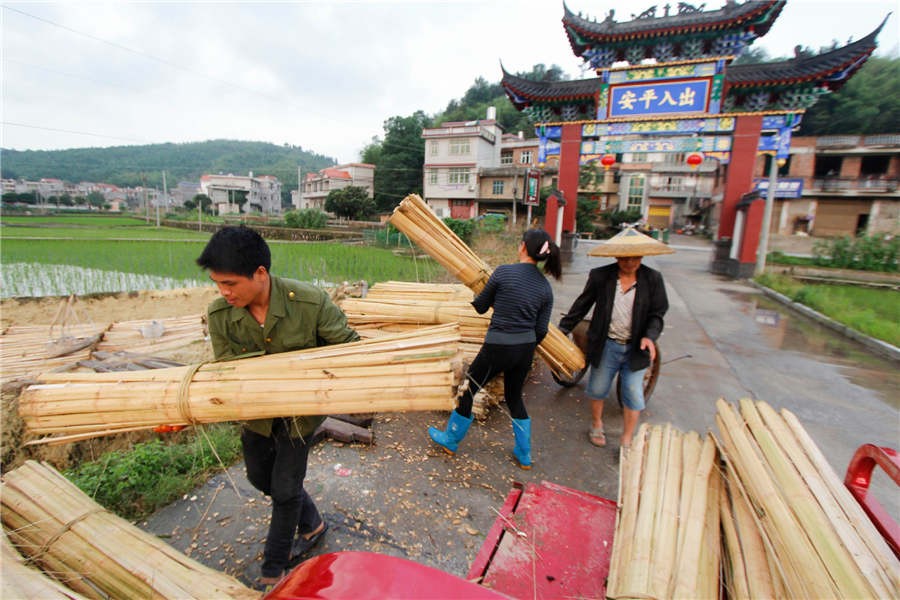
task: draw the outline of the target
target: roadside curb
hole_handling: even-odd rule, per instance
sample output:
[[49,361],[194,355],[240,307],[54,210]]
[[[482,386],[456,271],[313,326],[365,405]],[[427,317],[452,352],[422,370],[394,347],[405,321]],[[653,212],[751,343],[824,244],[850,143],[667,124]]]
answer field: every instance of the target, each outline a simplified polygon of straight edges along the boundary
[[748,283],[761,291],[766,295],[782,303],[812,319],[860,343],[880,355],[900,363],[900,348],[883,341],[861,333],[822,314],[800,303],[794,301],[779,292],[748,279]]

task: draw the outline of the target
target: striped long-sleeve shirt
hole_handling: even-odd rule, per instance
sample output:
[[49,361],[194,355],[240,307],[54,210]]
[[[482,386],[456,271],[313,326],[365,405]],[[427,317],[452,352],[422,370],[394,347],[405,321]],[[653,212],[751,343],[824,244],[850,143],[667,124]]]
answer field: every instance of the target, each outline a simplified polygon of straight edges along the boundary
[[534,263],[518,263],[499,266],[492,274],[481,293],[471,303],[480,315],[493,306],[493,314],[484,343],[511,345],[533,342],[540,343],[547,333],[553,302],[553,292],[550,284]]

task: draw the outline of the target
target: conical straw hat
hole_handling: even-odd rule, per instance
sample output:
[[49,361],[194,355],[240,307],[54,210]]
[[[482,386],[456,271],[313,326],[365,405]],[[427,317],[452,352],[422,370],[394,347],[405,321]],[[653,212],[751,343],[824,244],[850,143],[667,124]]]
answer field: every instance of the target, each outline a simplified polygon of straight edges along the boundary
[[615,257],[630,257],[667,254],[674,253],[673,249],[661,242],[632,228],[628,228],[613,237],[598,244],[588,252],[588,256]]

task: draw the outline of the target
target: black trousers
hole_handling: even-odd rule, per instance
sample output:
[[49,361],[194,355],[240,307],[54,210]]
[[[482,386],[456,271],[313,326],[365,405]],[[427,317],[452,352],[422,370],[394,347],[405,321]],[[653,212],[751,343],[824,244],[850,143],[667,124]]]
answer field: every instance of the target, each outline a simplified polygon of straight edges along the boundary
[[522,395],[522,391],[526,377],[531,368],[536,344],[532,343],[505,345],[485,343],[469,367],[467,377],[470,383],[460,400],[456,410],[462,417],[471,418],[474,395],[492,379],[501,372],[504,376],[504,397],[511,416],[515,419],[523,419],[528,418]]
[[263,577],[279,577],[289,565],[291,547],[296,532],[302,534],[312,532],[321,524],[322,519],[312,499],[302,486],[306,473],[309,447],[301,438],[290,438],[289,428],[281,418],[274,420],[271,438],[243,428],[241,435],[242,445],[248,480],[256,488],[272,498],[272,514],[264,551],[264,557],[261,569]]

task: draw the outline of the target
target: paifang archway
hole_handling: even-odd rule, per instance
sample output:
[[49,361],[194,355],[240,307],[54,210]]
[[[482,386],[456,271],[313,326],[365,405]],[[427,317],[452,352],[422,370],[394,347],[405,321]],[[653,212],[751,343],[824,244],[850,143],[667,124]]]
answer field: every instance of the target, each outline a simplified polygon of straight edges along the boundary
[[731,63],[754,41],[769,31],[787,0],[754,0],[742,3],[728,0],[722,8],[708,12],[681,1],[672,15],[668,4],[658,16],[654,6],[626,22],[616,21],[613,10],[602,20],[591,20],[564,8],[563,25],[574,54],[584,59],[597,73],[595,78],[558,82],[531,81],[503,71],[502,85],[515,107],[532,115],[540,142],[539,166],[555,153],[559,158],[558,188],[566,199],[560,228],[556,196],[548,201],[544,226],[547,231],[574,232],[580,166],[605,155],[686,153],[697,152],[726,166],[715,238],[733,241],[725,271],[737,277],[752,272],[763,219],[737,214],[746,210],[753,185],[753,169],[758,153],[769,153],[776,159],[787,158],[792,130],[798,126],[804,112],[823,95],[837,91],[862,66],[877,46],[876,38],[885,22],[860,40],[816,55],[797,54],[793,59],[779,62],[735,65]]

